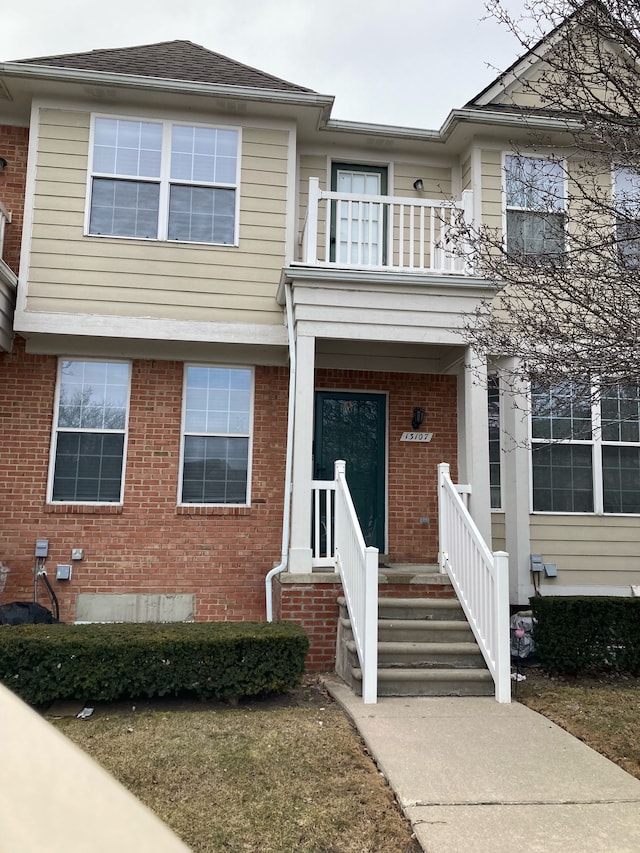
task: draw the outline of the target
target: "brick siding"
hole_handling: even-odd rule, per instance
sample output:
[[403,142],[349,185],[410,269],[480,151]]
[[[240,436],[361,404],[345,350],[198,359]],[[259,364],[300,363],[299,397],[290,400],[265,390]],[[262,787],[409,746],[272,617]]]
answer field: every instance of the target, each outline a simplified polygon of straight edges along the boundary
[[29,132],[27,128],[0,125],[0,154],[7,162],[7,167],[0,171],[0,201],[12,216],[12,222],[6,226],[3,255],[3,259],[14,272],[18,273],[21,240],[24,214],[24,206],[28,144]]

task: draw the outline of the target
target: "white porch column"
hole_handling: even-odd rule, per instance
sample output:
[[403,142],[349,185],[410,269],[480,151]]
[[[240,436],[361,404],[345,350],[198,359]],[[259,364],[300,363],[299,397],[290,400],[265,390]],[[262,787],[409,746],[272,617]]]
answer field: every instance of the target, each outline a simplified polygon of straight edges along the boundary
[[309,573],[312,569],[311,528],[311,493],[314,393],[315,337],[298,336],[296,348],[297,360],[297,370],[295,400],[295,416],[292,470],[291,526],[289,560],[289,572],[294,573]]
[[458,482],[471,484],[472,490],[469,499],[469,510],[487,545],[491,548],[491,520],[488,437],[487,378],[486,360],[480,358],[474,349],[470,347],[466,349],[464,365],[460,379],[458,393],[459,428],[458,433],[459,471]]
[[[528,437],[528,402],[525,385],[520,379],[500,380],[501,440],[501,488],[505,520],[506,546],[509,556],[509,597],[512,604],[526,604],[533,591],[530,572],[530,531],[529,527],[530,475]],[[506,373],[515,374],[514,366],[510,365]]]

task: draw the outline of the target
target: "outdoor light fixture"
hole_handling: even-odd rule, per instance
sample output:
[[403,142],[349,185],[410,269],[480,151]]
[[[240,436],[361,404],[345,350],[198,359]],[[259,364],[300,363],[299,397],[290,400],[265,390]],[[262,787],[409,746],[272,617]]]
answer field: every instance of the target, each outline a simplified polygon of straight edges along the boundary
[[419,192],[423,191],[424,187],[423,181],[420,177],[413,182],[413,189]]
[[415,407],[413,410],[413,417],[411,422],[412,430],[417,431],[423,422],[425,413],[423,408]]
[[8,164],[6,159],[5,158],[0,156],[0,169],[5,169]]

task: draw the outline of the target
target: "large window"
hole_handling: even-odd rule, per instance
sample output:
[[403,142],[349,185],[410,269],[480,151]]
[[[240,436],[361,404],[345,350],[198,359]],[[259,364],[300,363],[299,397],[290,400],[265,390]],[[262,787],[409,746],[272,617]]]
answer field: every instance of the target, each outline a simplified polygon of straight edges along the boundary
[[92,235],[130,237],[217,244],[233,244],[237,243],[236,222],[239,132],[235,129],[102,117],[94,117],[91,192],[88,233]]
[[248,494],[253,375],[251,369],[196,366],[187,366],[185,375],[183,457],[181,492],[181,504],[248,504]]
[[516,155],[506,155],[505,162],[506,231],[506,251],[512,257],[549,263],[562,262],[566,248],[564,172],[562,164],[554,160]]
[[604,391],[600,396],[591,394],[586,386],[570,382],[549,390],[532,389],[532,425],[533,510],[538,511],[618,513],[640,513],[640,386],[620,387]]
[[615,169],[614,174],[614,199],[616,214],[616,243],[620,259],[625,266],[636,267],[640,264],[640,174],[627,169]]
[[65,360],[60,362],[54,429],[52,460],[52,473],[49,497],[52,502],[117,503],[121,502],[129,391],[129,363]]

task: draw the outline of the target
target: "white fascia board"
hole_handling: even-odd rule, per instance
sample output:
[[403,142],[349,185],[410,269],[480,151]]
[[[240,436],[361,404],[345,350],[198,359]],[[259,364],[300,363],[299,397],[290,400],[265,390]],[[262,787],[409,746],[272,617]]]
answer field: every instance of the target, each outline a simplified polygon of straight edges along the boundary
[[290,91],[199,82],[97,71],[77,69],[69,69],[31,64],[27,65],[19,63],[0,63],[0,74],[9,78],[44,80],[52,82],[62,82],[141,89],[222,97],[228,97],[238,100],[249,100],[317,107],[330,110],[334,101],[333,96],[316,93],[294,92]]
[[90,336],[114,338],[250,344],[260,344],[274,346],[286,346],[288,341],[284,325],[205,322],[151,318],[124,317],[112,315],[90,315],[35,312],[18,309],[15,318],[15,332],[31,334],[60,334],[71,333],[78,336]]
[[283,269],[276,298],[279,304],[284,304],[284,287],[286,283],[298,284],[347,286],[353,289],[387,289],[391,286],[395,288],[403,286],[418,290],[437,289],[443,293],[451,293],[457,291],[467,292],[472,291],[493,295],[502,285],[487,279],[461,275],[413,274],[398,272],[352,270],[292,265]]

